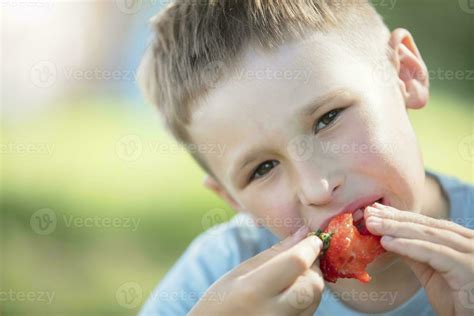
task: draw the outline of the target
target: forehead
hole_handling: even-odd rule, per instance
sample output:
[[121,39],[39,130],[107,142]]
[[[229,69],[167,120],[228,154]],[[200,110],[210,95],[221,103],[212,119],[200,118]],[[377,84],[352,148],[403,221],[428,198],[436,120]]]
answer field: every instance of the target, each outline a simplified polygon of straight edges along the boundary
[[213,89],[207,96],[200,101],[195,112],[189,130],[194,142],[199,143],[217,144],[225,146],[225,152],[219,156],[208,153],[201,153],[214,171],[226,183],[225,173],[235,161],[236,156],[246,149],[256,145],[277,147],[286,145],[286,135],[297,132],[298,126],[295,122],[295,113],[299,107],[335,90],[346,89],[363,91],[362,76],[367,67],[361,60],[361,56],[344,44],[336,34],[325,34],[317,33],[303,41],[296,41],[282,46],[270,52],[262,52],[252,48],[247,49],[236,71]]

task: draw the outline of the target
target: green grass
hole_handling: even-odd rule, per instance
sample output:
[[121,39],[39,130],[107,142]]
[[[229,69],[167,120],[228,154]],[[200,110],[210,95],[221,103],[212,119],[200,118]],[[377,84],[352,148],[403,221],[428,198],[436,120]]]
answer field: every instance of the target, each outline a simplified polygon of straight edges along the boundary
[[[2,255],[3,273],[2,290],[13,290],[17,292],[48,291],[56,293],[53,303],[8,301],[2,303],[3,315],[26,315],[37,314],[60,315],[106,314],[123,315],[136,313],[138,308],[129,309],[120,305],[116,298],[117,291],[123,283],[132,281],[138,283],[143,292],[140,304],[193,238],[204,230],[201,220],[206,211],[217,207],[226,209],[232,215],[231,209],[200,185],[203,174],[185,152],[153,151],[149,145],[165,144],[169,146],[175,144],[164,132],[153,109],[140,114],[127,109],[127,105],[107,100],[85,100],[59,107],[61,110],[21,124],[3,126],[2,144],[48,144],[54,146],[53,154],[23,154],[17,151],[3,152],[1,198],[3,251]],[[473,182],[473,163],[463,159],[459,149],[459,143],[462,137],[473,134],[471,106],[467,100],[435,95],[428,109],[412,113],[411,118],[418,134],[426,163],[429,168],[451,174],[469,182]],[[127,218],[141,221],[136,231],[123,227],[68,227],[64,219],[72,217],[88,217]],[[50,235],[38,235],[30,225],[30,219],[34,212],[44,208],[53,209],[58,219],[57,228]],[[120,140],[127,135],[138,135],[142,145],[142,153],[132,161],[120,151]]]

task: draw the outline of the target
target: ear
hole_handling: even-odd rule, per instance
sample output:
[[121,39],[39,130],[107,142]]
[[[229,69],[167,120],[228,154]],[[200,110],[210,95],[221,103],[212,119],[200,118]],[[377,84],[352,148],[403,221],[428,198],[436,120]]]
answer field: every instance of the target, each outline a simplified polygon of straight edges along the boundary
[[230,195],[224,187],[217,181],[212,177],[208,175],[206,175],[203,181],[203,185],[215,193],[228,203],[233,209],[239,212],[243,211],[242,210],[240,204],[233,198]]
[[390,38],[390,45],[393,50],[393,59],[398,75],[400,86],[405,102],[407,108],[416,109],[422,108],[427,104],[429,97],[429,78],[427,68],[421,56],[412,36],[409,31],[400,28],[393,31]]

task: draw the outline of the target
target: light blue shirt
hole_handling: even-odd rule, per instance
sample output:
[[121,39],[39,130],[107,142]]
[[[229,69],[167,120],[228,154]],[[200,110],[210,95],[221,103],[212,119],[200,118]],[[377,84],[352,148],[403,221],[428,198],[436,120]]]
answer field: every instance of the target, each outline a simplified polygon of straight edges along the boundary
[[[246,214],[237,214],[228,222],[217,226],[203,233],[193,240],[187,249],[153,292],[140,312],[141,316],[150,315],[171,316],[186,315],[210,286],[223,275],[244,261],[277,243],[279,239],[265,227],[257,227]],[[452,221],[474,230],[473,209],[474,186],[463,183],[454,178],[426,172],[436,178],[441,185],[450,203],[450,217]],[[435,315],[422,287],[417,293],[402,305],[382,315]],[[326,287],[321,302],[314,315],[320,316],[327,315],[368,315],[356,311],[345,305]],[[394,301],[389,292],[384,299],[381,293],[376,293],[379,300],[386,299],[388,304]],[[217,296],[209,299],[220,300]]]

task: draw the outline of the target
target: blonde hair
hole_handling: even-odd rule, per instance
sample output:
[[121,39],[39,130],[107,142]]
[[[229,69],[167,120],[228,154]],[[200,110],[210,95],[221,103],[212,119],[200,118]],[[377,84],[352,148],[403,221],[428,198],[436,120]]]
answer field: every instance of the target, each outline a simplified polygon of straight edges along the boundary
[[[349,41],[361,46],[360,41],[368,42],[377,29],[382,30],[386,36],[388,31],[379,15],[366,0],[203,0],[175,0],[150,20],[153,33],[151,42],[140,65],[138,79],[145,98],[159,109],[167,127],[178,141],[185,144],[191,144],[193,140],[186,129],[192,118],[193,108],[197,103],[212,87],[209,77],[214,81],[221,79],[222,74],[230,75],[237,65],[239,58],[247,45],[258,45],[261,49],[270,50],[290,39],[302,39],[309,31],[320,31],[325,32],[331,29],[343,29],[352,33],[354,29],[366,27]],[[205,171],[213,175],[207,163],[195,152],[191,153]],[[215,67],[219,67],[218,73],[213,73]]]

